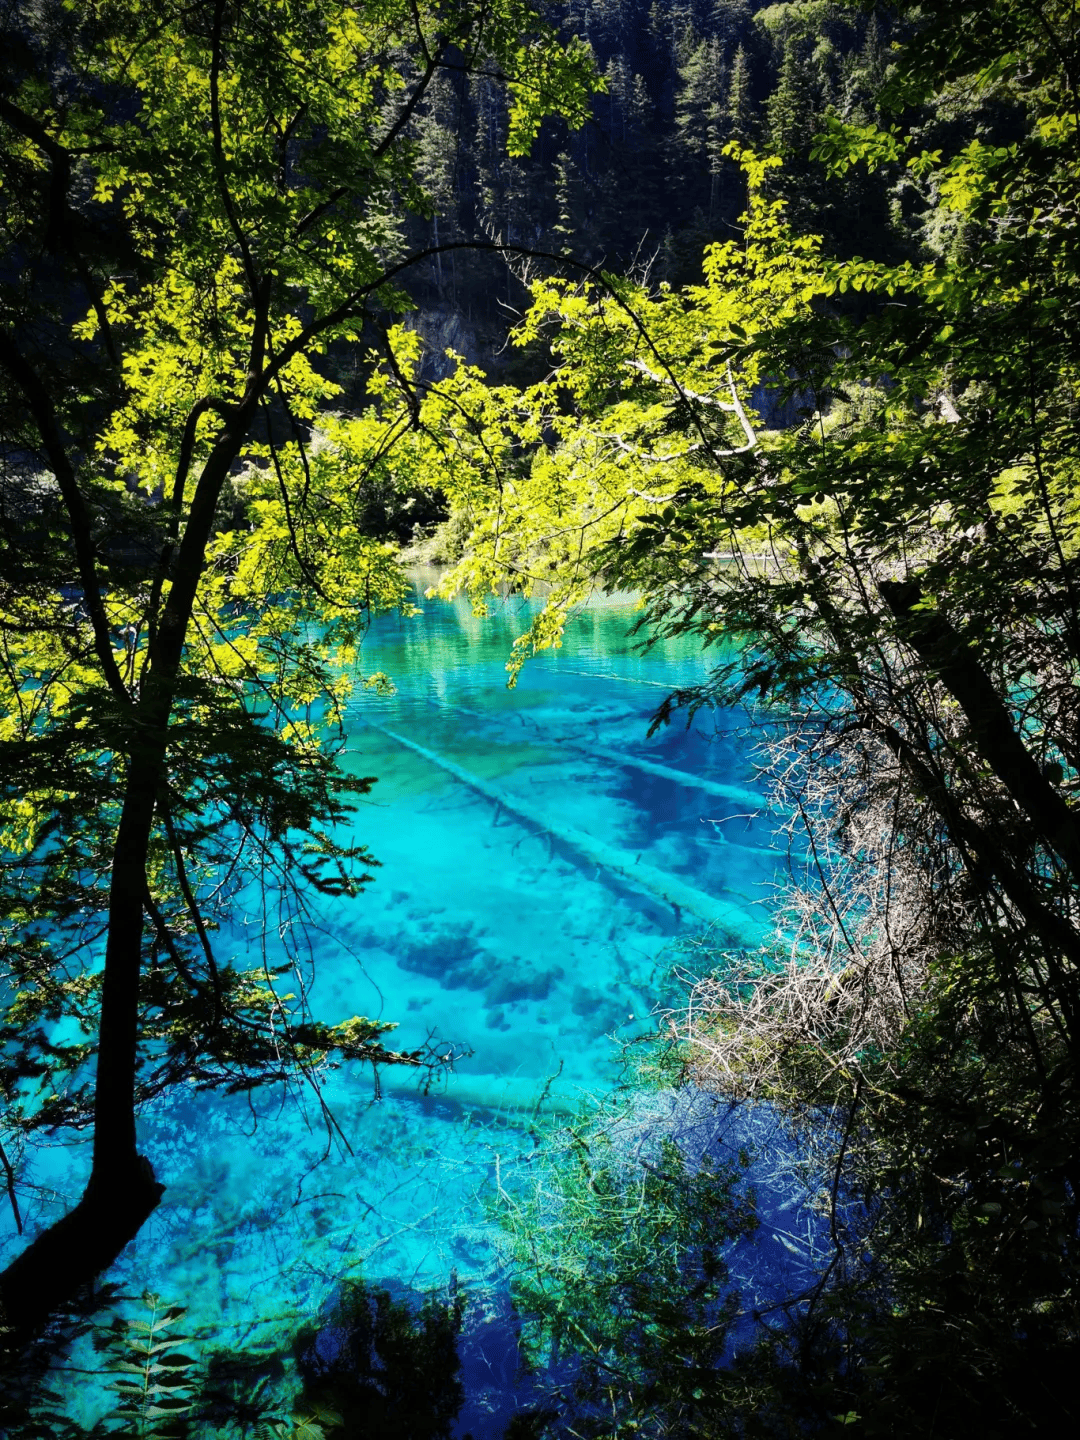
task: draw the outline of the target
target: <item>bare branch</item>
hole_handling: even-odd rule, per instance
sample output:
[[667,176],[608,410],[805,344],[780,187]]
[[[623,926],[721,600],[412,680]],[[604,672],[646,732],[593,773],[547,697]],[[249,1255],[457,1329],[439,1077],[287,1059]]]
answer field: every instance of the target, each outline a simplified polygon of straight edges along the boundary
[[206,961],[214,996],[214,1026],[220,1025],[223,1006],[220,976],[206,926],[188,877],[182,849],[169,809],[159,801],[157,808],[167,834],[179,883],[188,911],[196,930]]
[[0,1163],[5,1171],[6,1186],[18,1235],[22,1235],[23,1231],[22,1221],[16,1192],[14,1171],[2,1142],[0,1142]]

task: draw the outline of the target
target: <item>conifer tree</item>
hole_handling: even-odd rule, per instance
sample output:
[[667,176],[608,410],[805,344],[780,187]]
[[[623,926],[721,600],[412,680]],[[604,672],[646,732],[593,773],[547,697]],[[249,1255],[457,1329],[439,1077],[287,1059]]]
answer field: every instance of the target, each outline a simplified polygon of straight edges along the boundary
[[456,212],[459,193],[460,147],[460,103],[448,76],[439,76],[429,88],[427,104],[416,125],[416,175],[430,200],[432,210],[431,239],[434,250],[432,267],[439,296],[443,296],[448,274],[453,277],[455,252],[448,257],[449,264],[445,264],[441,246],[456,239],[459,233],[456,221]]
[[589,213],[589,200],[588,191],[573,153],[568,149],[557,154],[554,166],[555,198],[556,213],[552,228],[556,248],[566,253],[586,254],[594,237],[592,219]]
[[729,73],[725,110],[729,137],[744,144],[752,140],[755,126],[751,84],[750,63],[745,46],[741,42],[736,49]]
[[604,72],[606,91],[604,106],[606,112],[608,135],[613,145],[622,146],[627,142],[632,101],[631,92],[633,77],[625,54],[619,53],[611,57]]
[[709,163],[709,123],[720,93],[721,75],[719,44],[714,40],[698,40],[692,31],[688,31],[676,53],[676,82],[673,150],[684,176],[700,175]]
[[782,61],[776,87],[766,104],[766,132],[771,150],[780,156],[788,159],[807,154],[814,128],[815,110],[814,87],[809,65],[800,53],[800,46],[790,36],[784,44]]

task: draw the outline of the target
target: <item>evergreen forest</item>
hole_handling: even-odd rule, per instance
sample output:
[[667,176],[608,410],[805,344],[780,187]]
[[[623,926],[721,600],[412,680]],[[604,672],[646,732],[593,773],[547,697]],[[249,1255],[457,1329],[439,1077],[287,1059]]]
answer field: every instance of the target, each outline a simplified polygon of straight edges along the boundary
[[[1074,1364],[1080,1341],[1080,10],[1065,0],[0,0],[0,1435],[78,1440],[102,1436],[533,1440],[850,1435],[954,1440],[1057,1433],[1078,1417]],[[310,1226],[325,1302],[276,1330],[207,1332],[192,1294],[129,1291],[185,1157],[145,1136],[207,1095],[271,1133],[306,1105],[331,1157],[364,1145],[335,1108],[336,1085],[430,1109],[464,1054],[439,1031],[317,985],[325,915],[361,916],[383,886],[377,782],[353,761],[348,727],[402,680],[371,662],[380,623],[421,626],[417,573],[432,604],[516,618],[498,678],[510,691],[571,652],[575,624],[603,597],[634,595],[640,652],[692,654],[695,668],[652,693],[650,738],[736,720],[757,792],[698,777],[709,793],[779,816],[769,850],[786,859],[759,932],[739,910],[565,825],[558,844],[666,903],[678,956],[624,1053],[620,1091],[569,1105],[554,1078],[519,1108],[516,1169],[494,1148],[485,1181],[501,1261],[496,1293],[453,1273],[421,1292],[325,1257]],[[771,1185],[806,1223],[799,1261],[765,1300],[751,1273]],[[506,1333],[505,1403],[483,1427],[465,1394],[483,1314]],[[470,782],[501,823],[537,824],[491,770]],[[397,736],[401,754],[464,776],[421,727]],[[629,756],[641,786],[679,777],[658,751]],[[703,1106],[744,1128],[726,1150],[704,1139]],[[459,962],[434,941],[412,969],[438,979]],[[71,1194],[49,1167],[61,1150],[78,1158]],[[259,904],[260,950],[232,944]],[[524,919],[541,936],[552,918],[522,893]],[[461,838],[461,876],[484,870]]]

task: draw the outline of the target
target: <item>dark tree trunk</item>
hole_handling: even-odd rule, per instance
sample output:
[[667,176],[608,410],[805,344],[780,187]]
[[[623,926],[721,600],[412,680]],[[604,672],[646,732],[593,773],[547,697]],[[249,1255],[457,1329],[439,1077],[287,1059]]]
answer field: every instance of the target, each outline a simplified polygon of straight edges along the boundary
[[123,807],[114,847],[98,1048],[92,1170],[85,1192],[74,1209],[38,1237],[0,1276],[0,1306],[4,1322],[18,1336],[31,1333],[64,1301],[116,1260],[159,1202],[165,1187],[156,1181],[149,1161],[137,1153],[135,1107],[139,1012],[139,981],[143,935],[145,875],[156,797],[165,770],[167,707],[157,704],[157,721],[129,765]]
[[135,1105],[139,1030],[139,994],[147,862],[157,797],[167,775],[168,729],[176,680],[220,489],[247,431],[257,401],[254,395],[227,423],[202,471],[172,573],[172,587],[151,656],[147,681],[135,711],[123,806],[113,852],[96,1078],[92,1173],[82,1198],[70,1212],[43,1232],[0,1275],[0,1324],[10,1329],[16,1342],[29,1335],[89,1281],[113,1264],[159,1203],[165,1187],[156,1181],[150,1162],[136,1151]]
[[880,591],[899,623],[899,631],[927,667],[951,693],[967,717],[974,746],[1021,809],[1026,812],[1044,844],[1064,860],[1076,880],[1080,882],[1080,837],[1076,817],[1062,796],[1051,785],[1021,739],[998,692],[968,645],[940,613],[915,608],[923,597],[918,582],[880,582]]
[[104,1177],[95,1169],[79,1204],[41,1234],[0,1274],[0,1323],[10,1330],[9,1343],[27,1339],[54,1313],[119,1257],[160,1201],[165,1187],[155,1181],[149,1162],[132,1151],[126,1164],[113,1167]]

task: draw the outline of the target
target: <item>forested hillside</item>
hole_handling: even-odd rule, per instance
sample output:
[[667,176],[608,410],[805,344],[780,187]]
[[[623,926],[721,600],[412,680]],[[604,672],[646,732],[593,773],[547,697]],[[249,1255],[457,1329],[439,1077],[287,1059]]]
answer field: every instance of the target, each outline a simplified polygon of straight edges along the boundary
[[[586,123],[572,130],[559,120],[545,121],[529,155],[506,156],[506,118],[496,82],[449,72],[434,82],[414,122],[418,174],[437,211],[427,223],[412,220],[406,232],[414,245],[451,243],[483,235],[523,247],[563,253],[620,272],[648,269],[654,280],[678,283],[700,279],[703,246],[733,234],[746,199],[737,164],[723,152],[730,141],[759,145],[789,161],[784,186],[815,229],[824,226],[837,253],[883,256],[908,242],[900,199],[862,177],[824,189],[808,163],[811,139],[827,112],[859,124],[873,121],[894,18],[823,2],[763,5],[747,0],[647,5],[641,0],[559,6],[560,26],[589,43],[602,83]],[[465,345],[470,358],[503,372],[513,360],[500,343],[526,292],[506,263],[453,253],[435,256],[409,283],[433,339]]]
[[[606,1103],[544,1130],[536,1099],[523,1182],[491,1180],[510,1263],[504,1276],[536,1398],[506,1433],[521,1436],[1033,1435],[1074,1424],[1080,1188],[1080,688],[1080,20],[1066,0],[928,0],[924,4],[574,3],[539,14],[518,0],[214,0],[12,4],[4,8],[0,304],[0,892],[3,896],[0,1163],[16,1244],[0,1285],[13,1434],[450,1434],[460,1401],[454,1344],[473,1295],[408,1307],[342,1274],[337,1305],[234,1372],[160,1339],[180,1311],[148,1296],[149,1320],[94,1320],[101,1279],[148,1224],[169,1184],[140,1149],[140,1117],[180,1095],[313,1096],[331,1148],[342,1138],[320,1088],[338,1066],[438,1076],[453,1047],[389,1048],[389,1019],[316,1012],[307,983],[320,963],[314,900],[360,905],[376,859],[347,826],[373,781],[345,763],[351,697],[391,684],[363,667],[365,632],[377,613],[413,613],[400,545],[428,542],[441,596],[467,593],[478,616],[507,593],[534,604],[506,661],[511,685],[596,593],[635,591],[649,636],[688,639],[711,661],[707,676],[659,700],[655,727],[737,714],[753,738],[792,856],[763,945],[716,924],[695,936],[687,992],[637,1061],[634,1093],[767,1115],[777,1164],[817,1227],[809,1277],[763,1310],[742,1305],[731,1262],[759,1221],[749,1150],[730,1161],[662,1135],[650,1150],[625,1143]],[[54,1404],[42,1377],[81,1333],[94,1332],[119,1400],[91,1431]],[[87,1135],[93,1142],[81,1199],[22,1237],[35,1146]],[[221,950],[235,907],[268,890],[260,956]],[[440,1380],[425,1397],[416,1357]]]

